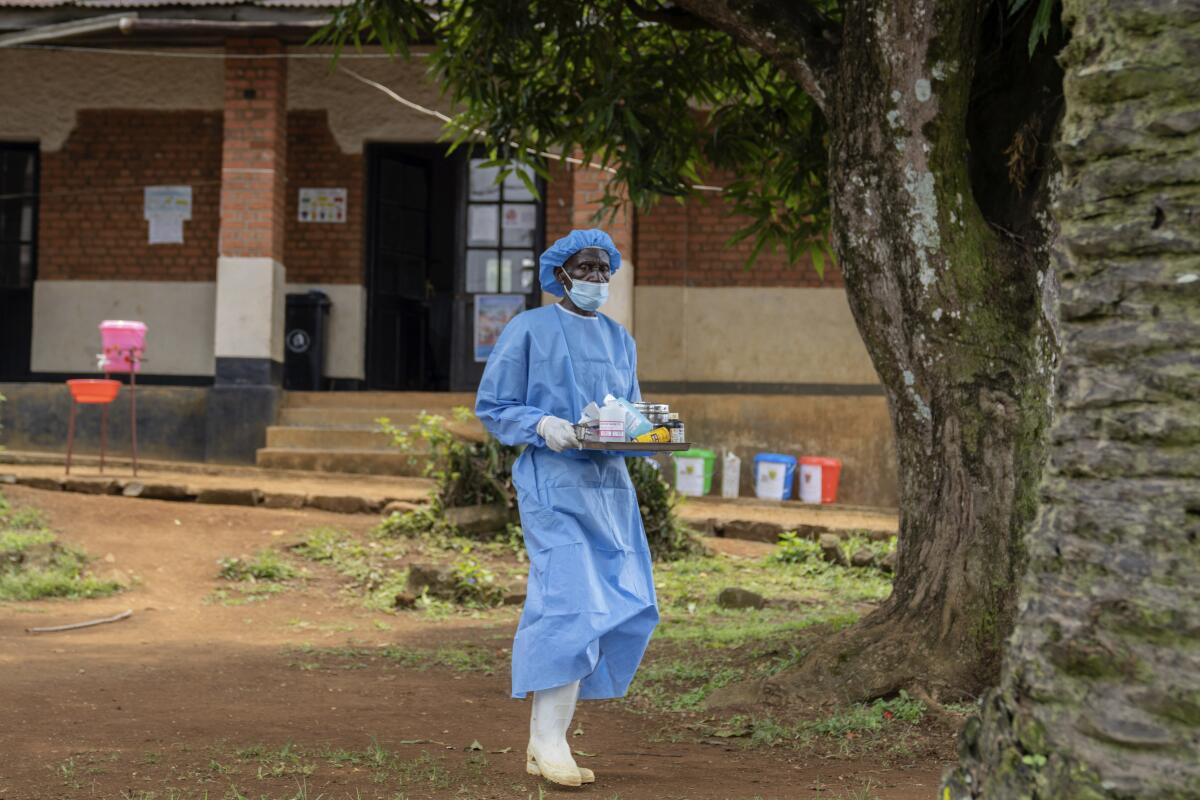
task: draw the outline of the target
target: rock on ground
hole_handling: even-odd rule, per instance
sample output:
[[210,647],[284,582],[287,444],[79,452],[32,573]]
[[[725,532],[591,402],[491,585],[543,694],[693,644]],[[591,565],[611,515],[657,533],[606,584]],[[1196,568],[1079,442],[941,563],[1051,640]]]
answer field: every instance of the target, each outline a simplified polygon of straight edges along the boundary
[[849,564],[845,554],[842,550],[839,537],[834,534],[826,533],[819,536],[819,544],[823,559],[828,562],[841,566],[848,566]]
[[734,520],[725,522],[720,528],[721,535],[727,538],[731,538],[772,543],[778,542],[780,534],[784,531],[783,526],[777,523],[748,520]]
[[728,609],[744,609],[748,608],[761,609],[768,603],[763,596],[751,591],[738,587],[730,587],[722,590],[717,597],[717,602],[720,607]]
[[454,579],[450,571],[446,568],[433,565],[414,564],[410,567],[407,582],[407,592],[417,597],[424,592],[433,597],[438,597],[444,599],[453,599],[455,592]]
[[203,503],[226,505],[256,506],[262,502],[262,492],[256,489],[210,488],[199,490],[196,502]]
[[502,503],[496,504],[454,507],[445,509],[445,519],[465,535],[479,535],[504,530],[510,520],[510,512],[506,505]]
[[172,501],[187,501],[193,499],[193,495],[183,485],[163,483],[144,483],[140,481],[130,481],[125,484],[122,494],[127,497]]
[[858,567],[869,567],[874,565],[875,561],[874,554],[866,548],[860,548],[851,556],[850,561],[851,566]]

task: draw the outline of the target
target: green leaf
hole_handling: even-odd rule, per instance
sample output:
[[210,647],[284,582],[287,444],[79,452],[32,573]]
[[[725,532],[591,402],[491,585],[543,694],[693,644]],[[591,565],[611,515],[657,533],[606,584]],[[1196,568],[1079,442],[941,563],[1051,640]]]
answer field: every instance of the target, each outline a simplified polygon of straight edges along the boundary
[[820,278],[824,279],[825,261],[823,247],[819,245],[811,249],[810,254],[814,269]]
[[1050,27],[1051,16],[1056,0],[1041,0],[1036,14],[1030,34],[1028,51],[1031,58],[1040,41],[1044,42],[1048,39]]

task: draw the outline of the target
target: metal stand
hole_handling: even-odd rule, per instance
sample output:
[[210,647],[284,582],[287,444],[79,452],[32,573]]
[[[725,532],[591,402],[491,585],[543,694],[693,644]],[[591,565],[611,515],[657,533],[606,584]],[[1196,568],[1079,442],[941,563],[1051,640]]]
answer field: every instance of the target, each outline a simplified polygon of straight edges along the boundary
[[132,456],[133,476],[137,477],[138,464],[137,447],[137,422],[136,399],[136,364],[131,354],[128,358],[131,366],[129,374],[130,378],[131,422],[131,446]]
[[67,449],[65,469],[65,472],[68,476],[70,472],[73,446],[73,438],[75,425],[76,409],[76,401],[72,398],[69,420]]
[[[119,355],[129,366],[131,444],[132,468],[134,478],[138,473],[136,384],[136,369],[141,359],[135,351],[123,351]],[[74,437],[78,404],[73,394],[69,418],[67,449],[65,467],[65,472],[69,476],[72,461]],[[108,403],[102,403],[100,437],[100,458],[99,467],[100,475],[104,473],[107,442],[108,412]],[[104,376],[106,380],[112,380],[110,373],[105,371]]]

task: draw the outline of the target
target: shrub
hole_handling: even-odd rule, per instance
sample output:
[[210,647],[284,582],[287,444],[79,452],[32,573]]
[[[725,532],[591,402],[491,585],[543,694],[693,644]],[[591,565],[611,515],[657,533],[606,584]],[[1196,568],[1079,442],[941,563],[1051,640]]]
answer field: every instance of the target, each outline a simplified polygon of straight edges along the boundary
[[465,557],[453,563],[451,570],[454,581],[455,602],[462,604],[486,606],[496,606],[502,603],[504,594],[502,589],[495,584],[495,574],[473,558]]
[[376,535],[388,537],[416,537],[434,534],[439,535],[447,535],[453,532],[441,509],[440,503],[435,503],[430,506],[391,514],[376,529]]
[[[423,442],[429,449],[425,473],[437,482],[437,498],[443,508],[503,502],[514,507],[514,493],[511,480],[512,466],[520,452],[519,448],[503,445],[488,435],[480,442],[467,441],[451,431],[445,417],[421,413],[416,424],[403,429],[392,425],[386,417],[377,420],[384,432],[391,436],[395,447],[415,455],[417,444]],[[464,407],[454,409],[455,421],[463,422],[471,418],[472,413]]]
[[665,561],[674,560],[703,551],[690,531],[679,520],[675,512],[678,495],[648,458],[626,458],[629,473],[635,489],[650,551],[654,560]]
[[816,541],[798,536],[794,531],[780,533],[777,551],[771,557],[777,562],[794,564],[810,562],[821,563],[821,549]]
[[[400,429],[384,417],[378,420],[382,430],[391,436],[395,446],[416,456],[418,443],[424,442],[429,448],[426,474],[437,481],[436,498],[430,507],[392,515],[380,525],[380,535],[409,536],[453,533],[441,509],[467,505],[501,503],[512,509],[516,507],[515,491],[512,484],[512,467],[522,448],[503,445],[489,435],[481,442],[467,441],[452,433],[445,417],[421,413],[416,424]],[[638,500],[650,550],[655,560],[673,560],[702,550],[689,530],[678,519],[674,511],[678,496],[647,458],[630,458],[626,460]],[[506,530],[493,532],[493,539],[511,542],[520,529],[510,524]],[[471,418],[472,412],[462,406],[454,410],[455,420],[462,422]]]

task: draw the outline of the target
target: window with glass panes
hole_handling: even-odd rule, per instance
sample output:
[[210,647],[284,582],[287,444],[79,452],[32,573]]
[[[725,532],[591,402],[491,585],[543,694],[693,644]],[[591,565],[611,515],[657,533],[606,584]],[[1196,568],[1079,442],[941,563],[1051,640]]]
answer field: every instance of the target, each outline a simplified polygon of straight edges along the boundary
[[7,145],[0,142],[0,288],[23,289],[31,287],[34,279],[36,191],[36,148],[24,145]]
[[[486,159],[476,158],[469,161],[467,210],[466,259],[466,292],[474,294],[494,294],[499,293],[528,294],[534,290],[536,279],[534,251],[538,217],[538,202],[515,171],[499,183],[495,182],[500,168],[486,165]],[[534,175],[530,170],[527,174],[533,181]]]

